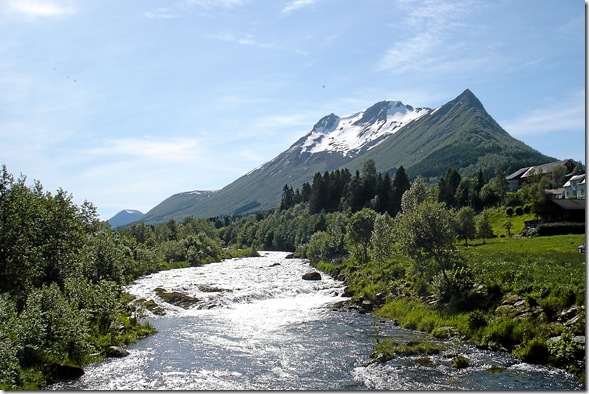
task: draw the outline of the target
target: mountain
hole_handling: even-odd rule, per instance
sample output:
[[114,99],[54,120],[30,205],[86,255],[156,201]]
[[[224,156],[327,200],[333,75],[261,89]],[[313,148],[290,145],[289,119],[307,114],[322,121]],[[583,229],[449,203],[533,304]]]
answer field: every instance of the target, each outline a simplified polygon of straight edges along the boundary
[[126,209],[128,210],[123,210],[119,212],[107,221],[111,226],[113,228],[121,227],[139,220],[145,215],[141,212],[136,210],[130,210]]
[[509,135],[486,111],[481,103],[468,88],[453,100],[436,108],[416,108],[398,101],[381,101],[362,111],[348,116],[340,117],[332,113],[319,120],[310,131],[283,152],[270,161],[254,169],[220,190],[190,196],[191,192],[177,194],[168,198],[148,212],[142,219],[150,224],[190,216],[201,218],[247,213],[276,207],[280,200],[283,186],[287,184],[296,188],[311,180],[316,172],[330,171],[345,167],[354,172],[361,169],[366,159],[374,159],[378,171],[393,174],[402,164],[410,178],[421,175],[435,182],[451,166],[465,176],[474,176],[480,168],[492,171],[498,164],[508,173],[523,167],[557,160],[541,153]]

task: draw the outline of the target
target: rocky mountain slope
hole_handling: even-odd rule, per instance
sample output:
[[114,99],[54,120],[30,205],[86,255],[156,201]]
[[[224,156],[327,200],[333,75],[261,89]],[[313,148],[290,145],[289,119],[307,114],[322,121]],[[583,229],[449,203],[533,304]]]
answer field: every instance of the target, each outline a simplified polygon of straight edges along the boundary
[[499,164],[508,173],[522,167],[556,160],[537,151],[509,135],[486,111],[481,103],[468,88],[455,99],[434,109],[426,108],[416,108],[398,101],[381,101],[365,110],[352,115],[340,117],[332,113],[319,120],[312,129],[289,148],[268,162],[242,176],[219,191],[180,193],[170,197],[145,214],[142,220],[149,223],[163,222],[172,219],[180,220],[188,215],[200,218],[248,213],[257,210],[274,208],[280,200],[283,186],[288,184],[296,188],[306,181],[310,181],[316,172],[330,171],[345,167],[352,171],[362,168],[364,162],[369,158],[375,160],[378,171],[392,174],[402,164],[410,178],[420,175],[435,181],[450,167],[459,170],[464,176],[473,176],[480,168],[492,170]]

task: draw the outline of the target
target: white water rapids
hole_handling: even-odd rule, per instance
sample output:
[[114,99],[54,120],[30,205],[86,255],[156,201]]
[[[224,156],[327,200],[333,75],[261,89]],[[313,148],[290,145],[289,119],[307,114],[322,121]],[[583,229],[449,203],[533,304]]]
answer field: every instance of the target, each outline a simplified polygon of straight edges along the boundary
[[[302,280],[303,274],[313,270],[306,260],[285,258],[286,252],[261,252],[262,257],[229,260],[204,266],[164,271],[141,278],[127,288],[128,292],[148,300],[154,300],[167,311],[165,316],[148,316],[160,332],[129,347],[130,355],[124,358],[107,360],[87,367],[85,374],[78,380],[54,384],[48,389],[71,390],[280,390],[296,389],[317,390],[463,390],[560,390],[583,389],[574,377],[559,370],[522,363],[505,354],[477,350],[471,346],[446,344],[453,352],[457,348],[471,360],[471,367],[459,370],[452,368],[448,352],[431,357],[433,364],[428,366],[417,365],[412,357],[400,357],[382,365],[371,364],[369,356],[376,341],[385,336],[401,342],[423,338],[422,334],[398,328],[390,322],[379,321],[372,316],[351,312],[333,312],[328,306],[342,300],[343,284],[324,274],[319,282]],[[154,293],[158,287],[197,298],[202,301],[196,306],[186,309],[166,303]],[[502,368],[500,373],[487,372],[490,366]]]

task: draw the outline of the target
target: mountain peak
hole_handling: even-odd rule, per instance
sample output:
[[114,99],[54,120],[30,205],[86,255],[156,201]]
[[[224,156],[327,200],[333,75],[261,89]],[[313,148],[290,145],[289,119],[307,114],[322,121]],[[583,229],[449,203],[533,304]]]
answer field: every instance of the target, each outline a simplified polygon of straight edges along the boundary
[[139,220],[143,217],[143,213],[137,210],[128,209],[124,209],[115,215],[107,221],[111,226],[113,228],[121,227]]
[[323,133],[328,133],[332,131],[340,120],[340,118],[336,115],[332,113],[320,119],[313,127],[312,132]]
[[314,154],[322,152],[338,153],[344,156],[353,156],[363,149],[369,149],[379,143],[387,135],[395,133],[402,127],[414,120],[428,113],[431,109],[425,108],[416,109],[399,101],[380,101],[365,110],[349,116],[340,117],[332,113],[322,118],[304,138],[299,141],[300,154],[307,153]]
[[217,192],[205,193],[198,191],[176,194],[163,201],[140,219],[148,223],[161,223],[173,218],[178,220],[188,216],[202,218],[226,215],[235,215],[273,208],[279,203],[281,191],[286,183],[296,188],[312,180],[315,173],[345,168],[352,172],[361,169],[368,158],[375,161],[378,171],[392,173],[402,165],[410,178],[420,175],[435,182],[450,166],[465,176],[475,176],[480,169],[491,169],[500,164],[508,173],[514,169],[557,160],[548,157],[512,137],[497,124],[470,90],[466,89],[457,97],[433,110],[426,108],[415,108],[398,101],[381,101],[360,112],[348,116],[340,117],[332,113],[319,120],[310,131],[279,155],[244,175]]
[[463,92],[455,99],[451,102],[457,103],[455,102],[461,103],[464,105],[468,105],[477,108],[483,108],[483,106],[479,99],[468,89],[467,89]]

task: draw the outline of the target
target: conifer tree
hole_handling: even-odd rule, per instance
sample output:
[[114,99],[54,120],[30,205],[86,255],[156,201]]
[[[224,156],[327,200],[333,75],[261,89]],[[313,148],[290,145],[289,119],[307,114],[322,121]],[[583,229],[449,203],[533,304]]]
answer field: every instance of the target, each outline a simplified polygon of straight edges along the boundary
[[411,185],[406,174],[403,166],[400,166],[396,171],[394,179],[392,183],[391,210],[389,213],[392,217],[396,216],[401,210],[401,202],[403,194],[409,189]]

